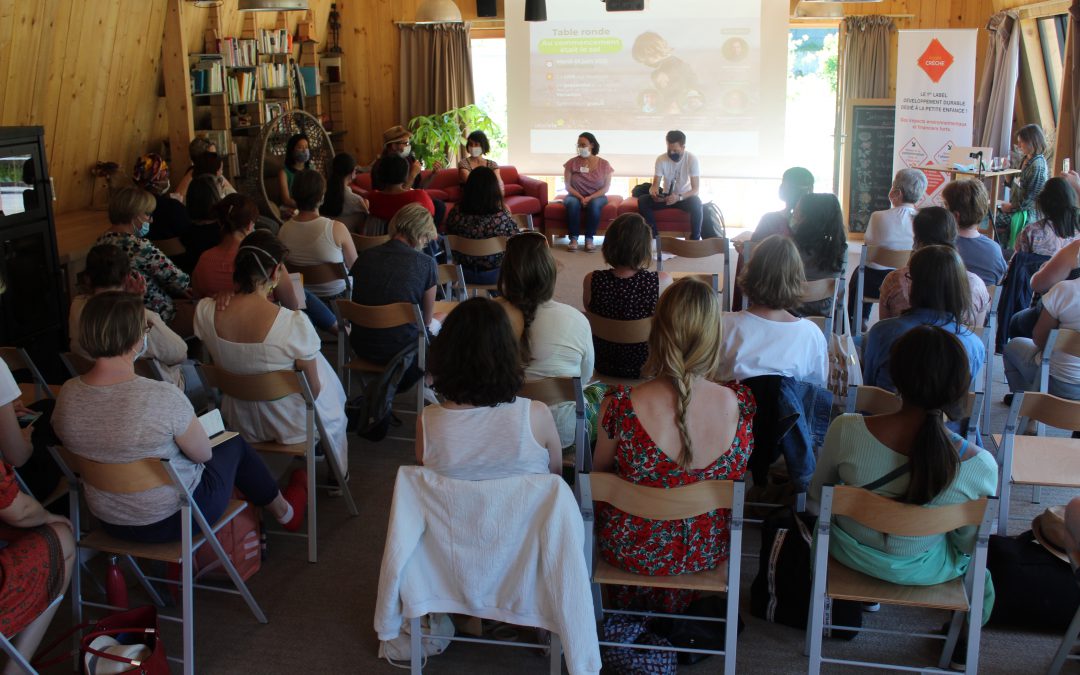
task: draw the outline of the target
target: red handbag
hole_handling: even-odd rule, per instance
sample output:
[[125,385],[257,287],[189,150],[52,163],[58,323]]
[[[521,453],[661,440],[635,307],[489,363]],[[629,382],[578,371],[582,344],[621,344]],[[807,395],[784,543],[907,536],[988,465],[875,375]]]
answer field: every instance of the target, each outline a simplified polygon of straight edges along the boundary
[[[80,646],[80,666],[85,675],[95,675],[85,669],[89,657],[90,662],[104,660],[125,664],[130,667],[124,670],[109,672],[136,675],[170,675],[164,644],[160,638],[157,611],[152,604],[118,612],[94,623],[87,622],[73,628],[41,651],[33,663],[38,670],[48,668],[71,658],[73,654],[69,653],[45,661],[42,655],[47,654],[73,634],[90,626],[89,631],[82,636]],[[150,656],[141,660],[134,660],[94,648],[89,645],[96,639],[105,636],[115,638],[125,645],[142,644],[149,648]]]

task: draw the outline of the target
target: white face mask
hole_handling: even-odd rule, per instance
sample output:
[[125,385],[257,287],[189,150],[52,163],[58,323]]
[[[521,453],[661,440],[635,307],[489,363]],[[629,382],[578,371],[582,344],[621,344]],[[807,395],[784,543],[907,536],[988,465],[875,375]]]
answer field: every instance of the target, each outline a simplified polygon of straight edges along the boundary
[[399,152],[399,156],[403,158],[407,158],[411,154],[412,148],[411,144],[406,144],[403,149]]
[[134,356],[134,360],[138,360],[142,355],[146,353],[148,346],[148,335],[144,332],[143,334],[141,347],[137,350]]
[[479,146],[472,146],[468,148],[469,155],[474,158],[479,158],[483,153],[483,149]]
[[591,149],[588,147],[578,147],[577,150],[578,155],[583,158],[588,158],[591,154]]

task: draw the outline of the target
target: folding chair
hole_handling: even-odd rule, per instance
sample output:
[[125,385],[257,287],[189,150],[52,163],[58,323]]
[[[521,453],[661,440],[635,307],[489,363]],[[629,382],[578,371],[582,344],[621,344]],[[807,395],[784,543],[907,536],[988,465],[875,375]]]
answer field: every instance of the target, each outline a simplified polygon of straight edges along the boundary
[[[1045,425],[1073,432],[1080,431],[1080,401],[1072,401],[1041,392],[1020,392],[1014,396],[1002,436],[994,438],[999,449],[998,460],[1000,467],[998,534],[1005,535],[1007,530],[1010,492],[1012,485],[1053,486],[1057,487],[1080,488],[1080,438],[1044,437]],[[1026,429],[1031,421],[1037,422],[1037,436],[1019,435],[1018,430]]]
[[[946,672],[958,641],[965,613],[969,616],[965,674],[974,675],[977,671],[982,618],[988,538],[992,527],[994,497],[984,498],[954,505],[930,508],[898,502],[859,488],[847,486],[824,486],[818,523],[818,536],[814,553],[811,607],[806,640],[806,653],[810,656],[809,674],[817,675],[824,663],[894,670]],[[948,533],[965,526],[978,526],[978,534],[967,572],[963,577],[932,586],[911,586],[895,584],[869,576],[841,564],[829,555],[833,516],[846,516],[864,526],[886,534],[905,536],[928,536]],[[822,632],[826,628],[883,633],[946,640],[937,668],[900,666],[896,664],[828,658],[822,655]],[[824,622],[825,597],[842,600],[944,609],[952,614],[947,635],[902,631],[835,626]]]
[[358,253],[362,251],[382,245],[390,240],[390,236],[386,234],[378,235],[365,235],[352,233],[351,235],[355,248]]
[[837,277],[831,277],[812,281],[803,282],[802,293],[800,303],[805,304],[830,299],[833,310],[829,316],[810,316],[804,317],[811,321],[821,329],[827,341],[834,331],[834,315],[837,308],[837,300],[839,281]]
[[512,214],[511,218],[515,223],[519,231],[531,231],[535,230],[532,214]]
[[[259,623],[267,623],[267,618],[238,573],[216,536],[206,537],[205,532],[216,532],[249,506],[245,501],[231,500],[221,518],[211,527],[169,460],[150,458],[127,463],[101,463],[78,456],[62,448],[49,448],[68,479],[71,492],[71,519],[77,547],[122,556],[127,560],[155,603],[161,607],[161,599],[148,580],[172,584],[177,581],[145,576],[134,559],[138,558],[180,565],[180,585],[182,613],[179,618],[161,614],[159,618],[181,623],[183,638],[183,659],[169,658],[182,664],[184,675],[193,675],[196,671],[194,645],[194,588],[224,592],[242,596]],[[83,483],[96,489],[113,493],[130,494],[164,486],[174,486],[181,501],[182,536],[180,542],[156,544],[132,542],[114,538],[98,528],[83,535],[80,520],[79,494]],[[193,572],[195,551],[208,542],[236,590],[194,583]],[[71,592],[74,624],[81,625],[84,606],[116,612],[120,608],[82,598],[81,570],[77,567],[72,575]],[[195,534],[194,525],[198,525],[201,534]]]
[[[77,377],[85,374],[93,368],[94,361],[83,357],[73,352],[62,352],[60,356],[61,361],[72,377]],[[135,361],[135,371],[136,375],[149,379],[160,381],[165,381],[164,373],[157,360],[148,358],[140,358]]]
[[445,263],[437,265],[437,284],[443,293],[443,297],[447,300],[462,300],[466,299],[466,286],[462,269],[460,265],[456,264]]
[[876,264],[888,268],[898,269],[907,265],[911,254],[911,250],[889,249],[881,246],[863,245],[859,265],[857,271],[857,289],[855,301],[855,324],[852,328],[852,334],[862,336],[865,332],[862,327],[863,323],[863,305],[879,303],[879,299],[874,297],[866,297],[864,289],[864,273],[868,264]]
[[[599,645],[640,649],[658,649],[677,652],[724,655],[724,674],[731,675],[735,673],[743,525],[744,485],[742,481],[725,481],[707,480],[674,488],[655,488],[634,484],[611,473],[593,472],[581,474],[581,507],[587,530],[592,528],[594,540],[596,535],[595,502],[604,502],[630,515],[653,520],[678,520],[695,517],[719,509],[731,509],[729,559],[714,569],[674,576],[647,576],[621,570],[603,561],[591,549],[585,554],[590,566],[597,620],[602,621],[604,613],[650,617],[665,617],[725,623],[725,648],[721,650],[673,647],[659,647],[601,641]],[[725,618],[678,615],[664,613],[604,609],[599,589],[600,585],[620,585],[683,589],[727,594]]]
[[1000,299],[1000,288],[996,286],[988,286],[990,301],[989,311],[983,326],[972,327],[973,332],[980,338],[987,356],[983,374],[983,408],[981,416],[981,432],[984,437],[990,437],[990,428],[991,408],[993,397],[993,358],[994,354],[993,341],[997,331],[997,305]]
[[[633,320],[620,320],[605,318],[586,311],[585,314],[590,324],[593,337],[619,344],[632,344],[647,342],[652,324],[652,318]],[[632,386],[644,381],[640,379],[629,379],[612,377],[599,373],[594,373],[594,378],[609,385],[614,386],[621,384]]]
[[728,238],[713,238],[698,240],[689,240],[659,235],[656,239],[656,249],[657,271],[664,271],[662,255],[664,251],[685,258],[704,258],[723,254],[722,271],[710,273],[678,272],[668,272],[674,279],[689,276],[700,277],[712,286],[714,292],[721,294],[721,308],[725,311],[730,310],[730,247]]
[[[0,633],[0,651],[2,651],[7,655],[11,662],[19,666],[23,671],[29,675],[38,675],[38,671],[31,665],[26,655],[22,654],[7,637]],[[65,595],[61,593],[43,610],[42,614],[51,611],[62,602]],[[11,639],[18,642],[18,634]]]
[[[340,326],[345,320],[355,326],[373,329],[384,329],[407,325],[414,325],[417,331],[417,367],[422,371],[426,370],[427,331],[422,313],[418,305],[406,303],[398,303],[376,306],[361,305],[347,300],[337,300],[334,304]],[[346,363],[347,338],[344,331],[338,331],[338,371],[347,392],[351,392],[351,378],[348,373],[355,372],[361,377],[381,374],[385,369],[384,365],[374,363],[358,355]],[[395,412],[405,412],[419,416],[422,412],[424,405],[424,379],[420,378],[416,384],[416,406],[414,410],[395,410]],[[412,441],[412,438],[392,436],[386,438]]]
[[[585,407],[581,377],[563,378],[551,377],[525,382],[519,392],[522,397],[542,402],[550,407],[567,402],[573,403],[575,407],[575,421],[574,446],[575,450],[574,473],[574,488],[576,494],[579,488],[576,478],[578,474],[591,468],[591,451],[585,426]],[[590,466],[586,468],[586,461]]]
[[[200,364],[199,369],[208,385],[237,400],[252,402],[269,402],[293,395],[302,396],[305,406],[305,441],[295,444],[283,444],[262,439],[245,439],[258,451],[270,454],[280,454],[304,459],[308,476],[307,534],[280,532],[287,535],[307,537],[308,542],[308,561],[317,563],[317,519],[316,462],[325,460],[343,493],[350,515],[357,516],[358,512],[344,473],[329,445],[327,433],[316,408],[307,379],[302,371],[282,370],[256,374],[235,374],[217,366]],[[316,430],[323,450],[320,455],[316,450]]]
[[[1078,609],[1064,635],[1050,667],[1047,671],[1047,675],[1057,675],[1061,670],[1066,660],[1080,660],[1080,654],[1072,654],[1080,632],[1080,609]],[[1076,578],[1079,568],[1080,554],[1074,550],[1068,552],[1074,578]]]
[[352,297],[352,279],[348,270],[342,262],[328,262],[307,266],[296,265],[286,261],[287,271],[291,274],[300,274],[304,285],[323,284],[341,280],[345,282],[345,290],[340,294],[325,297],[329,298]]
[[[878,387],[864,385],[855,387],[853,392],[849,391],[846,409],[846,413],[854,413],[858,412],[865,415],[876,415],[893,413],[899,410],[902,402],[899,395]],[[984,393],[977,391],[966,393],[958,420],[968,419],[967,438],[969,442],[976,443],[976,435],[982,413],[982,404],[984,400]]]
[[25,349],[16,347],[0,347],[0,356],[13,374],[24,369],[31,375],[32,383],[19,383],[21,397],[28,403],[46,398],[55,399],[60,387],[56,385],[49,385]]
[[[454,235],[445,235],[445,239],[448,261],[452,260],[455,252],[466,256],[479,257],[505,253],[508,237],[490,237],[482,239],[475,239]],[[479,290],[492,291],[497,290],[497,284],[470,284],[464,288],[467,296],[470,290],[474,298]]]

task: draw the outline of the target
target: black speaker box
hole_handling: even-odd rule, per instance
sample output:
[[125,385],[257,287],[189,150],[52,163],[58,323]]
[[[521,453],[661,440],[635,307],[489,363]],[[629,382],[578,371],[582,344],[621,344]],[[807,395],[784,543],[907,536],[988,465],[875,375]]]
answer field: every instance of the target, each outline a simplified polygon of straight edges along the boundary
[[640,11],[644,10],[645,0],[605,0],[607,11]]
[[480,17],[497,17],[497,4],[496,0],[476,0],[477,14]]

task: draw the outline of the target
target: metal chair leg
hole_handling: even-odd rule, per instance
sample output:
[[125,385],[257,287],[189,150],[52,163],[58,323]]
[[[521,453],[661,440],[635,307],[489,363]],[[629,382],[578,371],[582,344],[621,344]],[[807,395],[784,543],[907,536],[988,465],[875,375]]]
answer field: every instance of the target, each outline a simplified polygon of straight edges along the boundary
[[140,584],[150,597],[152,602],[158,607],[165,607],[164,602],[150,581],[146,577],[132,555],[124,555],[123,557],[126,561],[132,570]]
[[182,621],[183,645],[183,669],[184,675],[194,675],[195,671],[194,664],[194,622],[195,618],[193,608],[194,603],[193,596],[194,587],[193,572],[193,564],[191,507],[186,505],[181,508],[182,528],[182,548],[184,559],[181,565]]
[[1069,625],[1064,635],[1061,643],[1047,672],[1048,675],[1057,675],[1061,670],[1065,662],[1072,650],[1080,633],[1080,610],[1078,610]]

